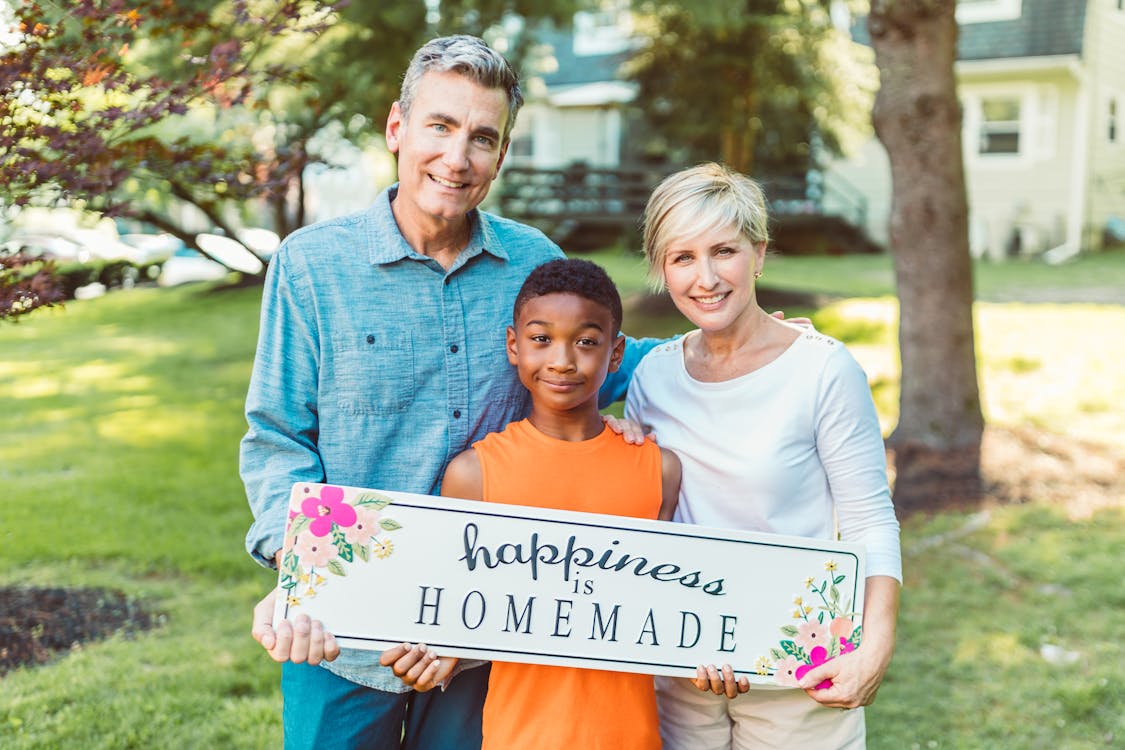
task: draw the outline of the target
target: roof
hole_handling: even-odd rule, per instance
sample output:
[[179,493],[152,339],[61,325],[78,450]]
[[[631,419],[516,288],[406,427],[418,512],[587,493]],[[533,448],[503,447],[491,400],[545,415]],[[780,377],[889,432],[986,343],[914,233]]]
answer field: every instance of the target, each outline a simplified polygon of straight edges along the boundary
[[578,55],[574,54],[574,33],[569,30],[542,29],[535,32],[536,41],[541,44],[551,46],[558,65],[554,72],[539,75],[549,87],[619,80],[619,68],[630,56],[631,52],[627,50],[610,54]]
[[[1021,17],[1009,20],[961,24],[958,51],[958,60],[982,60],[1080,54],[1083,50],[1084,27],[1088,0],[1022,0]],[[871,45],[865,17],[857,20],[852,29],[854,41]]]

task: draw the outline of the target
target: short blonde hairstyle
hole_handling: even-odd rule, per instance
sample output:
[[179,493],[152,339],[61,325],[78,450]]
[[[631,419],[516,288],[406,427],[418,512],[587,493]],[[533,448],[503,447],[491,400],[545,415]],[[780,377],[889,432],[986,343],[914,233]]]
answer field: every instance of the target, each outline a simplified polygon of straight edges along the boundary
[[664,282],[663,266],[669,245],[676,240],[697,236],[716,229],[732,227],[744,238],[756,244],[769,241],[767,208],[764,194],[757,182],[720,164],[705,163],[673,174],[663,180],[650,196],[643,215],[643,240],[648,269],[648,280],[658,289]]

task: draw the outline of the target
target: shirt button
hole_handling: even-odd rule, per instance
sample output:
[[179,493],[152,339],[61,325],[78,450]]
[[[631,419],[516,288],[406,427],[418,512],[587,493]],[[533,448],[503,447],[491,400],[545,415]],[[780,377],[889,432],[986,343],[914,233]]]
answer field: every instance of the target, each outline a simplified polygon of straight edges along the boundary
[[450,346],[450,351],[453,353],[457,353],[459,350],[458,344],[454,344]]
[[455,419],[459,419],[461,415],[461,411],[458,409],[453,410],[453,415]]
[[370,334],[366,336],[366,340],[368,344],[373,344],[375,340],[375,337],[371,334]]

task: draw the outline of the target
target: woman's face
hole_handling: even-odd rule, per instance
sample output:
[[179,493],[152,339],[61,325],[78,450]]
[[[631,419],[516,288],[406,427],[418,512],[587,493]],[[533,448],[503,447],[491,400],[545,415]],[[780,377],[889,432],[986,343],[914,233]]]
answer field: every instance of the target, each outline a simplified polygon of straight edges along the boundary
[[692,323],[705,332],[724,332],[755,313],[757,306],[753,275],[762,268],[766,243],[754,243],[744,237],[733,227],[718,227],[693,236],[678,238],[669,243],[664,257],[663,274],[667,288],[675,305]]

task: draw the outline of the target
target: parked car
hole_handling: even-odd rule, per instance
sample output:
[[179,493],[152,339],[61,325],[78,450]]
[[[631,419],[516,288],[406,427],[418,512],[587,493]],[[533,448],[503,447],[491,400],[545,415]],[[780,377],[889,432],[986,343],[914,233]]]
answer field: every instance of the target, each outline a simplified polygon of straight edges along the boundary
[[197,251],[186,247],[182,247],[174,251],[169,259],[164,263],[160,274],[157,280],[158,286],[169,287],[193,282],[222,280],[229,273],[229,269],[221,264],[205,257]]

